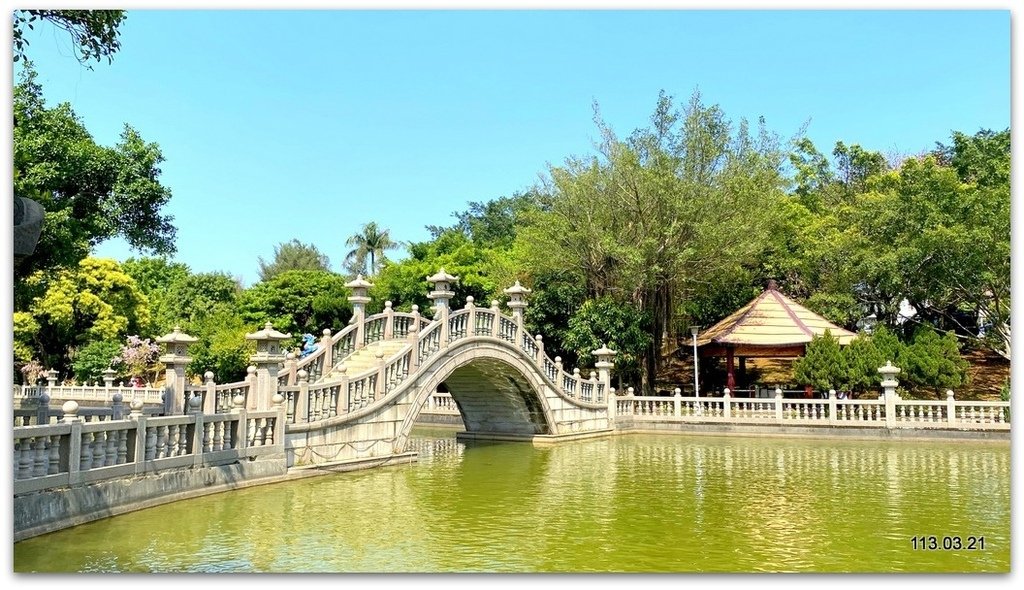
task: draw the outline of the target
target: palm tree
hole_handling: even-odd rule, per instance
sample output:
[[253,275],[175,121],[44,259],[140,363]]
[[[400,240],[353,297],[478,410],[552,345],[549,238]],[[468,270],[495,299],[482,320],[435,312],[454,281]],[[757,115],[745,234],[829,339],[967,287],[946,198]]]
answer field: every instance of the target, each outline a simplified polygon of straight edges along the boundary
[[376,222],[369,222],[363,226],[360,232],[347,239],[346,245],[354,248],[345,255],[345,264],[347,268],[357,270],[365,270],[365,260],[369,257],[369,276],[375,275],[379,265],[385,258],[385,251],[397,248],[399,244],[390,239],[389,230],[379,228]]

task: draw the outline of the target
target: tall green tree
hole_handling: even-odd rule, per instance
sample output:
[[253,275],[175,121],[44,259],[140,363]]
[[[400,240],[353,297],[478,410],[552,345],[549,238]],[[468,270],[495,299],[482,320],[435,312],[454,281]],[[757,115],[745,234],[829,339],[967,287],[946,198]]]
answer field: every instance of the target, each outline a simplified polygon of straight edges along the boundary
[[387,251],[398,248],[399,244],[391,239],[389,230],[381,228],[374,222],[370,222],[362,226],[359,233],[355,234],[347,239],[346,245],[354,248],[345,255],[345,267],[367,276],[375,276],[386,259],[385,255]]
[[577,273],[584,278],[589,298],[610,295],[651,317],[652,340],[643,360],[643,386],[648,390],[658,369],[664,337],[672,337],[679,302],[691,291],[716,276],[755,262],[765,247],[776,203],[784,197],[783,154],[778,139],[760,122],[755,134],[745,120],[734,126],[718,106],[706,106],[696,92],[684,107],[676,107],[671,98],[662,92],[648,128],[638,130],[623,141],[596,116],[602,139],[598,155],[588,158],[571,158],[562,166],[552,167],[538,211],[525,214],[527,225],[518,233],[516,247],[523,268],[529,273]]
[[315,245],[303,243],[296,239],[274,246],[274,257],[272,261],[268,262],[261,257],[258,258],[260,281],[266,281],[288,270],[310,270],[329,271],[329,258],[318,250]]
[[91,70],[90,60],[100,61],[104,58],[111,63],[113,54],[120,50],[119,29],[126,17],[125,11],[121,10],[15,10],[13,14],[13,62],[24,60],[29,42],[25,37],[26,29],[33,30],[37,24],[47,23],[66,32],[71,38],[78,61]]
[[[146,142],[131,126],[125,126],[119,143],[113,147],[98,146],[67,103],[47,109],[34,70],[27,63],[14,90],[14,194],[38,201],[46,209],[42,232],[34,252],[17,263],[14,268],[15,286],[35,271],[72,267],[89,254],[91,248],[115,236],[124,238],[130,246],[143,253],[170,254],[174,252],[175,229],[171,217],[161,211],[171,197],[171,191],[159,182],[163,157],[158,144]],[[16,295],[16,308],[25,303],[25,298]]]

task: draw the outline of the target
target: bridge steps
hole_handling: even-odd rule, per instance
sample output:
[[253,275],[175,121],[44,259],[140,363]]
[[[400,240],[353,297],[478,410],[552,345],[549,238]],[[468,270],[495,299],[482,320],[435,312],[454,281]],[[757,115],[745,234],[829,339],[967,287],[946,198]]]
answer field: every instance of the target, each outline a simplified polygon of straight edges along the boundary
[[338,378],[341,374],[337,368],[343,364],[346,368],[346,374],[350,376],[360,373],[378,364],[377,354],[383,351],[383,359],[386,361],[395,355],[409,343],[408,339],[402,337],[401,339],[383,340],[371,343],[349,355],[339,363],[328,373],[321,378],[322,382]]

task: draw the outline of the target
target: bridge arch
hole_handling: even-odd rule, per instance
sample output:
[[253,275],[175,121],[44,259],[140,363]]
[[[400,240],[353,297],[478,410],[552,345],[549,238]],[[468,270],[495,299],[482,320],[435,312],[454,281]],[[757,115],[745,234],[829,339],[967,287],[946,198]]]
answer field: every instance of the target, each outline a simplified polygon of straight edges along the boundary
[[560,397],[546,382],[534,363],[514,347],[502,340],[484,337],[460,340],[433,362],[425,374],[410,387],[410,410],[400,428],[395,447],[396,452],[404,451],[414,422],[427,401],[441,383],[446,384],[461,413],[468,432],[525,436],[557,434],[558,428],[558,407],[552,408],[552,397]]

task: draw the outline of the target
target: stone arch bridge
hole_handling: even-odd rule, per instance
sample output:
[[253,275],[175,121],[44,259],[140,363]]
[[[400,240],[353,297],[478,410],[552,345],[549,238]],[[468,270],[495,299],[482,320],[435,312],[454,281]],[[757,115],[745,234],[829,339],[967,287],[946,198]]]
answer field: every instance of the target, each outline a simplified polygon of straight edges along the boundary
[[405,453],[413,423],[430,396],[444,383],[458,407],[467,430],[462,437],[504,440],[554,441],[605,434],[613,429],[609,412],[610,370],[615,352],[603,347],[595,352],[596,370],[587,375],[564,369],[559,358],[552,359],[545,353],[542,336],[528,334],[522,323],[529,290],[518,283],[508,289],[510,314],[503,313],[495,300],[490,307],[477,307],[470,296],[462,310],[450,310],[452,276],[442,270],[427,279],[435,286],[428,296],[434,301],[435,317],[423,318],[414,305],[411,313],[396,312],[388,301],[382,314],[365,315],[370,284],[360,276],[346,285],[352,290],[353,318],[346,328],[334,334],[326,329],[315,351],[300,359],[280,346],[292,336],[275,331],[271,325],[246,337],[258,343],[248,379],[241,383],[196,388],[185,385],[184,370],[190,359],[183,354],[190,337],[176,332],[162,339],[170,351],[180,341],[180,356],[168,354],[169,383],[179,386],[165,412],[180,415],[189,405],[202,407],[203,414],[222,413],[240,405],[251,411],[266,411],[282,403],[285,409],[285,449],[289,466],[325,465],[399,456]]

